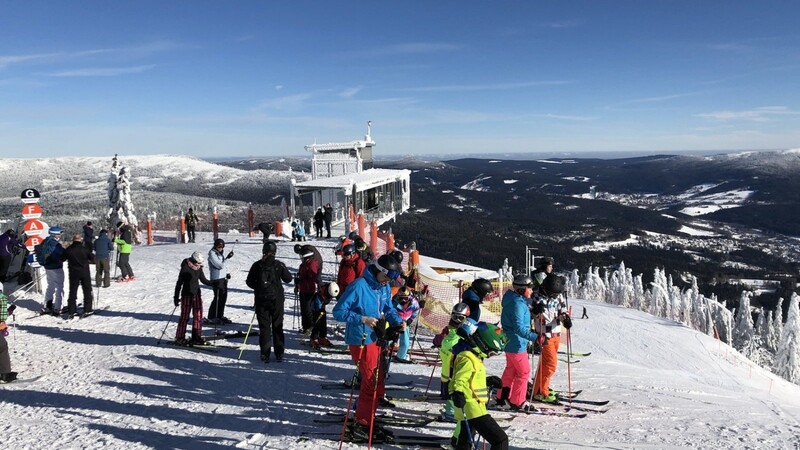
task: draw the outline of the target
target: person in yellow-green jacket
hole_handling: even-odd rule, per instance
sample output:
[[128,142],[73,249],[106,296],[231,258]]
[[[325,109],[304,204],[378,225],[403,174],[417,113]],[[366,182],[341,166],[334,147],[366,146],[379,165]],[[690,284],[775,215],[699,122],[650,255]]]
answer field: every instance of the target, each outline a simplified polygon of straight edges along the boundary
[[449,394],[449,382],[452,375],[453,347],[459,342],[460,338],[457,333],[458,327],[466,321],[470,311],[469,306],[464,303],[458,303],[452,308],[450,321],[440,334],[436,335],[433,340],[434,346],[439,348],[438,353],[441,363],[441,373],[440,377],[441,385],[441,398],[446,401],[444,408],[441,412],[441,420],[447,422],[454,422],[457,424],[453,433],[452,442],[454,447],[460,432],[460,423],[455,420],[455,408]]
[[489,397],[490,386],[487,386],[486,369],[482,359],[501,353],[507,341],[505,333],[497,326],[483,322],[476,323],[468,319],[459,328],[457,333],[462,340],[453,347],[454,356],[452,375],[449,384],[449,392],[456,410],[456,419],[459,420],[460,430],[455,450],[465,450],[473,448],[473,436],[476,432],[490,444],[492,450],[507,450],[509,445],[508,436],[488,413],[486,405]]
[[134,274],[129,262],[132,249],[133,240],[131,227],[127,223],[127,221],[121,221],[117,223],[118,231],[118,237],[114,241],[118,246],[118,255],[117,266],[120,268],[121,276],[118,281],[123,282],[134,281]]

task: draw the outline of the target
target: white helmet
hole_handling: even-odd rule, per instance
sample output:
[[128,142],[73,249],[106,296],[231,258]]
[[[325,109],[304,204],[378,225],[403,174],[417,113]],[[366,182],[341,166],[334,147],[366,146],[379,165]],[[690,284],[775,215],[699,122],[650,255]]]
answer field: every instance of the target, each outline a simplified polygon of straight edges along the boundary
[[204,260],[203,256],[200,252],[196,251],[192,253],[191,257],[192,261],[193,259],[196,263],[201,264],[205,261]]
[[340,288],[336,282],[330,282],[328,286],[327,293],[330,298],[334,298],[338,296],[340,292]]

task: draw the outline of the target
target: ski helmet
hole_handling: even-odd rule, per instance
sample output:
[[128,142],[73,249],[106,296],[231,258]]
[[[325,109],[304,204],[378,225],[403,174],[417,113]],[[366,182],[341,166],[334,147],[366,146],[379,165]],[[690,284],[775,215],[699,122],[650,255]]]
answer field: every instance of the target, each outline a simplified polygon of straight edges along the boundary
[[299,244],[295,244],[293,249],[296,254],[300,254],[302,249],[302,246]]
[[472,282],[471,286],[476,292],[481,299],[482,299],[488,294],[493,291],[493,288],[491,282],[483,278],[478,278]]
[[464,322],[470,314],[470,310],[469,306],[465,303],[459,303],[454,305],[451,311],[451,320],[456,323],[460,324]]
[[457,330],[457,335],[463,339],[471,346],[475,346],[473,338],[474,334],[477,330],[478,323],[472,319],[466,318],[459,326]]
[[342,250],[342,254],[347,257],[353,255],[357,252],[356,251],[355,245],[351,244],[347,244],[349,245],[344,246]]
[[476,345],[482,353],[489,355],[503,351],[508,341],[508,338],[501,328],[493,324],[483,322],[479,322],[477,327],[477,331],[472,335]]
[[513,280],[512,285],[513,289],[518,290],[522,290],[528,288],[533,288],[533,281],[530,276],[522,274],[515,276]]
[[545,267],[554,265],[554,259],[551,257],[543,257],[540,264],[540,267],[545,268]]
[[545,279],[541,287],[545,294],[551,297],[557,296],[563,292],[566,282],[565,278],[551,273]]
[[192,253],[191,258],[193,261],[199,264],[202,264],[204,261],[203,255],[200,252],[196,251]]
[[340,292],[340,288],[336,282],[332,282],[330,283],[329,283],[326,290],[329,298],[337,298]]
[[396,297],[400,303],[405,303],[409,301],[411,297],[412,293],[410,289],[406,286],[402,286],[398,291],[396,295]]
[[277,251],[277,246],[275,242],[273,241],[266,241],[263,246],[262,253],[263,254],[265,255],[270,254],[274,255]]
[[404,258],[403,252],[399,250],[394,250],[388,253],[390,254],[390,255],[395,258],[395,259],[398,263],[402,263]]
[[48,232],[50,236],[60,236],[63,232],[62,228],[61,228],[57,226],[53,226],[55,227],[50,227]]
[[349,233],[347,237],[351,240],[355,240],[357,238],[361,239],[360,238],[360,236],[357,231],[354,230]]
[[221,246],[223,247],[225,246],[225,242],[223,239],[219,238],[214,240],[214,245],[212,246],[217,247]]
[[384,274],[389,278],[393,280],[399,278],[401,273],[400,266],[394,258],[387,254],[381,256],[369,266],[373,269],[373,274],[376,275],[378,271]]

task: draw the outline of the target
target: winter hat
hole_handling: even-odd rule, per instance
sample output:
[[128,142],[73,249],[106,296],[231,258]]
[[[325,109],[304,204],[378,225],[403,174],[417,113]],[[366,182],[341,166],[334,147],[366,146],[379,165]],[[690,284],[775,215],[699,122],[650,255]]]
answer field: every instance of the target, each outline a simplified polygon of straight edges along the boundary
[[56,226],[52,227],[51,226],[48,232],[50,236],[60,236],[63,232],[63,231],[60,227]]
[[224,247],[225,246],[225,242],[223,239],[219,238],[214,241],[214,247],[220,246],[220,245]]
[[107,230],[105,229],[101,229],[99,233],[99,234],[103,235],[101,234],[107,234]]
[[73,238],[73,242],[79,242],[83,241],[83,237],[82,234],[75,234]]
[[277,246],[275,242],[271,241],[268,241],[263,244],[262,254],[266,255],[268,254],[272,254],[274,255],[277,251]]
[[196,251],[192,253],[191,258],[193,261],[199,264],[202,264],[204,260],[203,256],[200,252]]

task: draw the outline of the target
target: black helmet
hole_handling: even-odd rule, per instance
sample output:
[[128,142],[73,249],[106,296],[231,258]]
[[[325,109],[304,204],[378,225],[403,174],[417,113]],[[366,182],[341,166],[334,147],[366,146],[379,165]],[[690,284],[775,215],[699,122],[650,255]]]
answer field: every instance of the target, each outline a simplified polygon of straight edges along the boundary
[[493,289],[491,282],[483,278],[478,278],[472,282],[471,287],[474,289],[481,299],[494,290]]
[[356,248],[354,244],[348,244],[342,248],[342,252],[343,256],[348,256],[352,255],[356,253]]
[[564,291],[566,283],[566,279],[562,276],[560,276],[550,273],[545,279],[541,287],[545,294],[549,296],[556,296]]
[[403,252],[399,250],[394,250],[388,253],[390,254],[390,255],[395,258],[395,259],[398,263],[402,263],[404,258]]
[[275,242],[273,241],[266,241],[263,246],[262,253],[262,254],[266,255],[268,254],[272,254],[274,255],[277,251],[277,246]]
[[532,278],[529,275],[521,274],[515,276],[513,280],[512,285],[513,289],[517,290],[522,289],[530,288],[534,287]]
[[400,266],[394,258],[391,255],[385,254],[381,256],[369,266],[373,269],[373,273],[375,276],[379,272],[381,272],[391,279],[398,279],[402,271]]
[[458,303],[454,305],[451,311],[451,320],[456,323],[460,324],[464,322],[470,314],[470,310],[469,306],[465,303]]
[[222,246],[224,247],[225,246],[225,242],[223,239],[219,238],[217,239],[215,239],[214,242],[213,246],[215,247]]
[[356,238],[360,238],[360,236],[356,230],[352,231],[348,234],[348,238],[351,240],[355,240]]
[[294,251],[296,254],[300,254],[302,246],[299,244],[295,244],[294,247]]

